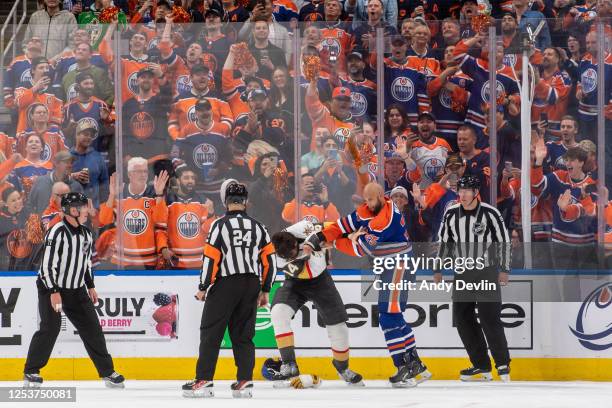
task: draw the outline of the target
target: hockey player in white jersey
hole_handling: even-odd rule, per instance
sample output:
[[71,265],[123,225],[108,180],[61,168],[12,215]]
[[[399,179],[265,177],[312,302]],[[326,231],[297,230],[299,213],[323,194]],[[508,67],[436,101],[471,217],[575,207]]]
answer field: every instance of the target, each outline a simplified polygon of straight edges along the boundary
[[346,309],[327,267],[327,259],[325,250],[315,251],[308,257],[303,254],[303,242],[312,233],[321,229],[322,225],[316,225],[309,221],[303,220],[272,236],[272,241],[275,247],[277,258],[277,267],[285,272],[285,282],[276,292],[272,303],[271,316],[281,360],[267,359],[262,368],[262,374],[267,380],[277,381],[277,384],[289,384],[296,388],[304,388],[310,386],[316,386],[319,380],[314,376],[301,376],[296,361],[294,346],[294,335],[291,328],[291,322],[296,312],[308,301],[313,301],[324,323],[330,340],[333,358],[332,363],[339,375],[348,385],[359,386],[364,385],[362,376],[349,369],[349,345]]

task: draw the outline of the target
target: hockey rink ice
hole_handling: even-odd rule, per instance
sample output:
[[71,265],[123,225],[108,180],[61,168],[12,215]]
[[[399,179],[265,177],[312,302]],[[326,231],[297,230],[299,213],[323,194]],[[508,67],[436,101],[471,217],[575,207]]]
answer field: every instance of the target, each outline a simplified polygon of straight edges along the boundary
[[[383,407],[387,408],[404,407],[433,408],[472,408],[476,407],[491,408],[555,408],[610,407],[612,399],[612,382],[514,382],[506,384],[495,381],[487,383],[462,383],[458,381],[429,381],[410,389],[392,389],[385,381],[367,381],[365,388],[349,388],[339,381],[324,381],[321,388],[300,390],[290,389],[273,389],[271,383],[256,382],[252,399],[243,400],[231,398],[230,381],[215,382],[215,397],[207,399],[188,399],[182,397],[180,387],[184,381],[127,381],[125,389],[107,389],[101,381],[47,381],[45,387],[68,386],[77,386],[77,403],[50,403],[0,402],[0,407],[102,407],[106,408],[125,407],[135,408],[142,407],[178,408],[183,407],[209,407],[230,408],[237,407],[286,408]],[[22,382],[0,382],[0,386],[21,386]]]

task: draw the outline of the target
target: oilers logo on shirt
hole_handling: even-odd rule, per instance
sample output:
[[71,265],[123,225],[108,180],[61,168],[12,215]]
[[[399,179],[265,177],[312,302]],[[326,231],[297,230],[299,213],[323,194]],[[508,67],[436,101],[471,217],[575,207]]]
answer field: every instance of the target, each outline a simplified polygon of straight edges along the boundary
[[597,85],[597,74],[596,70],[592,68],[588,68],[582,73],[581,78],[581,84],[583,92],[588,93],[592,92],[596,89]]
[[192,212],[186,212],[179,217],[177,221],[177,230],[180,236],[184,238],[190,239],[195,237],[199,234],[200,226],[197,215]]
[[443,168],[445,163],[441,160],[434,157],[429,159],[424,163],[423,167],[425,175],[431,180],[435,180],[436,177]]
[[443,87],[439,93],[439,100],[441,105],[448,109],[451,109],[452,104],[452,100],[450,91]]
[[133,115],[130,119],[129,125],[133,136],[140,140],[147,139],[152,135],[155,129],[155,125],[153,117],[147,112],[140,111]]
[[27,69],[21,74],[20,81],[23,83],[32,83],[31,69]]
[[76,83],[70,85],[66,93],[67,99],[69,101],[77,97],[76,84]]
[[45,161],[47,161],[51,159],[51,153],[52,155],[51,149],[48,144],[45,143],[44,146],[43,150],[41,154],[41,159]]
[[333,135],[333,136],[339,145],[340,150],[341,149],[345,149],[344,148],[346,141],[350,136],[350,130],[347,128],[337,128]]
[[411,79],[401,76],[392,81],[391,87],[391,91],[393,98],[399,101],[404,102],[411,100],[414,96],[415,88],[414,84]]
[[326,38],[326,39],[322,41],[321,46],[322,44],[323,49],[327,50],[330,56],[333,55],[337,56],[340,55],[341,51],[341,46],[337,39],[333,38]]
[[128,88],[133,94],[137,94],[139,92],[139,88],[137,82],[137,76],[138,72],[133,72],[135,73],[130,74],[127,81]]
[[181,94],[182,93],[188,93],[191,91],[192,87],[192,82],[189,76],[190,75],[181,75],[177,78],[176,83],[176,89],[177,93]]
[[132,235],[139,235],[146,231],[149,222],[147,214],[143,211],[139,209],[133,209],[128,212],[124,217],[124,227],[127,232]]
[[[489,102],[490,88],[490,82],[487,80],[483,86],[481,92],[481,97],[483,101],[488,102]],[[496,81],[496,97],[506,92],[504,86],[501,81],[497,80]]]
[[362,94],[358,92],[353,92],[351,96],[351,111],[352,115],[357,117],[362,116],[366,113],[368,107],[368,103],[366,97]]
[[187,118],[190,123],[195,123],[197,119],[196,116],[195,109],[195,105],[194,105],[188,110],[187,114]]
[[194,148],[193,153],[193,157],[194,163],[198,168],[203,169],[208,169],[214,166],[216,163],[218,155],[217,149],[213,145],[206,143],[202,143]]
[[313,224],[321,222],[320,221],[316,216],[312,215],[305,215],[302,219],[302,221],[307,221],[313,223]]

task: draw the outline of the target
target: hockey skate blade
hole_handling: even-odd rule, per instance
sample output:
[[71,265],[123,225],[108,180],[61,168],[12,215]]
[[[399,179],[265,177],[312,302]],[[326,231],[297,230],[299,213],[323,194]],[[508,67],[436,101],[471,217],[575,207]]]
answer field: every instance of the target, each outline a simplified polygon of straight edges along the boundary
[[363,380],[356,383],[346,383],[348,387],[353,387],[358,388],[365,387],[365,384]]
[[426,370],[416,376],[415,379],[418,385],[419,384],[420,384],[430,379],[431,379],[432,375],[428,370]]
[[252,398],[252,389],[251,387],[240,390],[232,390],[232,396],[233,398],[242,399]]
[[505,383],[507,383],[511,382],[511,379],[509,374],[505,374],[503,375],[499,375],[500,380]]
[[395,383],[391,383],[392,388],[411,388],[416,387],[418,383],[417,382],[414,378],[411,378],[404,381],[402,381]]
[[476,375],[472,376],[460,375],[460,380],[464,382],[485,382],[492,381],[492,374],[490,373],[483,373]]
[[39,388],[41,387],[41,383],[35,382],[31,382],[27,380],[24,380],[24,388]]
[[214,397],[214,390],[205,388],[196,391],[190,390],[184,390],[183,393],[183,397],[188,398],[210,398]]
[[104,381],[106,387],[110,389],[123,389],[125,388],[125,384],[124,382],[120,383],[113,383],[110,381]]

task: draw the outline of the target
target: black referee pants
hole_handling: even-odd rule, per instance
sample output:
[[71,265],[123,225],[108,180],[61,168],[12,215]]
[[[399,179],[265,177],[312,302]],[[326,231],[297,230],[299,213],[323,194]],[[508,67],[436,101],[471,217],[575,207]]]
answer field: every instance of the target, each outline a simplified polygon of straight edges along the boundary
[[[105,339],[93,304],[84,286],[78,289],[61,289],[60,293],[62,300],[62,310],[78,331],[87,352],[94,364],[100,377],[104,377],[113,373],[114,369],[112,358],[107,350]],[[37,280],[38,296],[38,304],[40,319],[40,328],[33,336],[29,348],[24,370],[25,374],[39,373],[41,369],[47,364],[60,331],[61,325],[61,315],[52,308],[50,298],[51,293],[43,285],[40,280]]]
[[[489,291],[475,291],[460,293],[453,291],[453,317],[460,337],[473,367],[490,370],[491,365],[487,350],[487,343],[496,366],[509,365],[510,359],[507,342],[500,317],[501,313],[501,295],[498,287],[494,294]],[[461,279],[467,282],[477,282],[484,279],[497,282],[498,274],[493,268],[486,268],[482,271],[467,271],[461,275],[456,275],[455,281]],[[476,314],[476,309],[478,309],[478,320]]]
[[219,278],[208,290],[201,321],[199,355],[196,367],[196,379],[203,380],[213,380],[221,344],[226,328],[228,328],[233,350],[235,364],[237,368],[237,380],[252,380],[255,358],[255,347],[253,341],[257,308],[257,302],[261,287],[259,277],[251,273],[227,276]]

